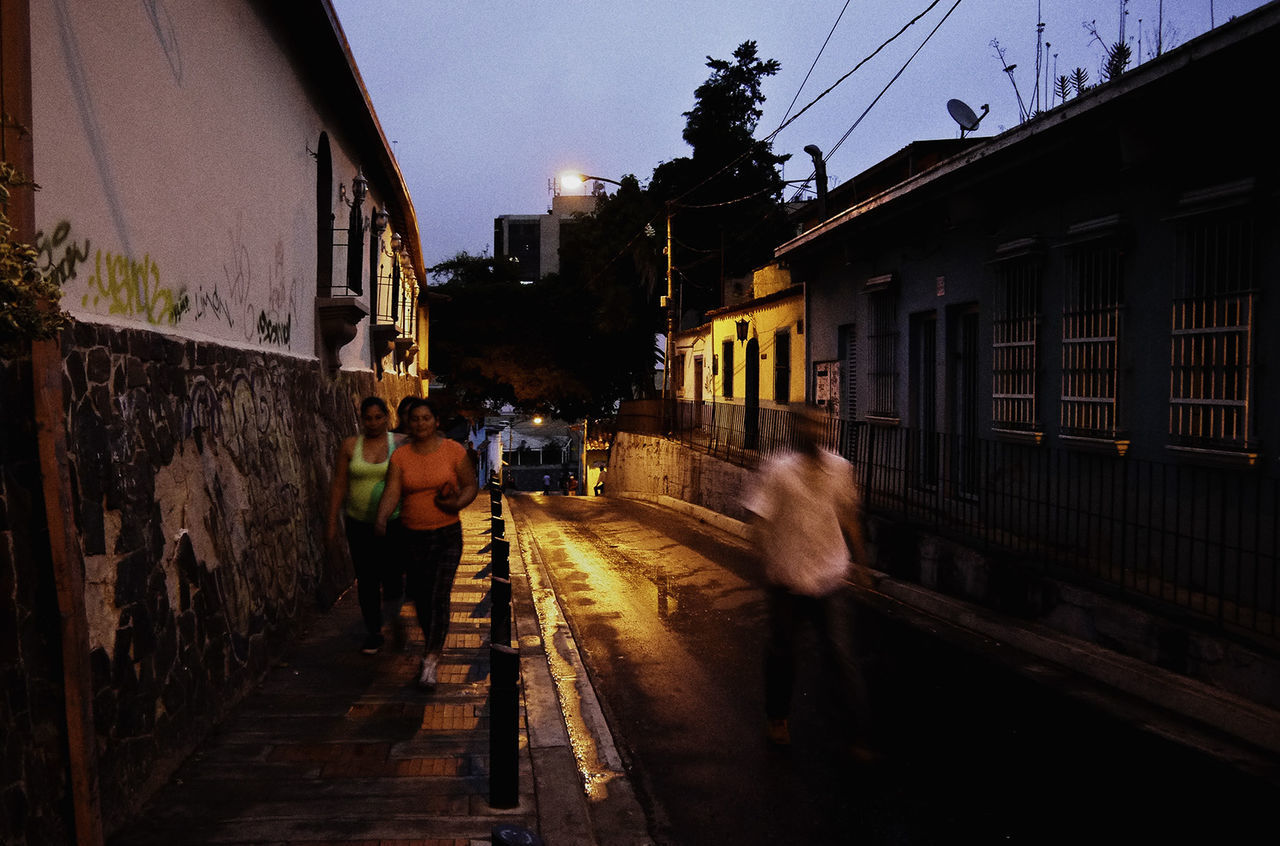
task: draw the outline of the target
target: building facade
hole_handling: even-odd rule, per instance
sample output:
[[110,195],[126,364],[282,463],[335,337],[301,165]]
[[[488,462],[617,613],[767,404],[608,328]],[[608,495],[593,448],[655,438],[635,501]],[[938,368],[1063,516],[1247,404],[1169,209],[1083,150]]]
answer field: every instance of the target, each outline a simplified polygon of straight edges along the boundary
[[[899,550],[924,548],[912,531],[947,537],[1021,567],[1067,575],[1256,644],[1276,638],[1280,563],[1280,423],[1274,378],[1280,344],[1265,328],[1280,316],[1274,294],[1280,265],[1280,217],[1274,200],[1280,177],[1269,133],[1253,117],[1251,81],[1280,45],[1280,6],[1270,3],[1015,128],[978,142],[816,223],[776,251],[805,289],[806,360],[810,390],[828,396],[846,429],[844,445],[860,464],[869,507],[890,516]],[[1202,660],[1184,638],[1163,640],[1152,660],[1185,670]],[[981,579],[936,571],[931,585],[974,585]],[[1018,601],[1044,615],[1050,596]],[[919,577],[922,566],[914,553],[902,565]]]
[[594,213],[598,194],[580,195],[564,195],[555,190],[550,209],[544,214],[509,214],[496,217],[494,221],[494,257],[507,258],[516,262],[521,282],[532,282],[560,270],[560,245],[565,240],[563,234],[565,228],[574,226],[574,216]]
[[120,824],[235,701],[257,681],[310,609],[332,602],[351,581],[350,561],[322,543],[328,486],[338,444],[356,429],[356,407],[362,396],[420,394],[426,366],[426,322],[416,286],[424,276],[414,208],[328,1],[287,5],[246,0],[191,5],[31,0],[3,6],[5,158],[40,186],[15,192],[8,209],[18,239],[36,246],[40,272],[60,284],[69,324],[57,339],[3,362],[2,572],[7,596],[0,619],[17,637],[0,658],[12,691],[0,715],[8,738],[1,789],[10,800],[0,839],[13,844],[66,841]]

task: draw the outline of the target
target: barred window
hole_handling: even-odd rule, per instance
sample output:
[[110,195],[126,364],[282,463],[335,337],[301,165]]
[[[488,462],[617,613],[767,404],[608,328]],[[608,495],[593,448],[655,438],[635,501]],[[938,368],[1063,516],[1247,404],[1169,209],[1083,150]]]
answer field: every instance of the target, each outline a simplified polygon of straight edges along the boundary
[[869,330],[867,334],[870,357],[868,377],[871,395],[867,412],[868,416],[898,418],[897,397],[898,368],[897,363],[897,349],[899,333],[897,315],[897,292],[887,287],[882,287],[868,292]]
[[1172,310],[1169,433],[1174,445],[1213,449],[1242,450],[1250,445],[1251,368],[1255,296],[1254,236],[1253,219],[1240,211],[1186,219],[1177,228]]
[[993,308],[993,425],[996,429],[1023,432],[1037,432],[1041,430],[1037,397],[1038,389],[1041,263],[1038,255],[1022,255],[998,263]]
[[1120,427],[1119,388],[1119,351],[1124,290],[1122,255],[1118,245],[1108,239],[1078,245],[1067,252],[1062,331],[1062,391],[1060,409],[1060,427],[1064,435],[1114,440],[1118,438]]

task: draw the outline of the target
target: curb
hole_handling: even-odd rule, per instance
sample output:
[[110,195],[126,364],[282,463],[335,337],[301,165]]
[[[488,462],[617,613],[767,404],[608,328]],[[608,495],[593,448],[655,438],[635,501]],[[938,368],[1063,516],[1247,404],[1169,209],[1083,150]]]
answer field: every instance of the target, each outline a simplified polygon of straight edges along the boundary
[[[513,608],[525,691],[526,716],[540,830],[545,843],[579,846],[652,846],[646,818],[631,784],[583,660],[535,540],[517,530],[509,499],[503,497],[507,540],[512,543]],[[519,567],[514,566],[518,551]]]

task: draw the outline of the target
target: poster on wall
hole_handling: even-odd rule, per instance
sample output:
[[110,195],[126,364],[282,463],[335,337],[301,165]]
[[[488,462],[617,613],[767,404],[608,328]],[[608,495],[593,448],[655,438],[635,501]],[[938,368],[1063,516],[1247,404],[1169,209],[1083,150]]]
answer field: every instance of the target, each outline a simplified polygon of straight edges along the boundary
[[838,417],[840,413],[839,403],[840,361],[814,362],[814,393],[815,403],[818,407],[826,410],[829,415]]

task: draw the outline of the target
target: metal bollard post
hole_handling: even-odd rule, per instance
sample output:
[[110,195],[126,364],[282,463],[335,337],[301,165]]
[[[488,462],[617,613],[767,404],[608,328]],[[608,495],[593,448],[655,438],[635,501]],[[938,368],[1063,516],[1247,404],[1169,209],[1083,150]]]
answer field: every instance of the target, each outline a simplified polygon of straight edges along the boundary
[[505,535],[504,520],[500,517],[491,517],[491,539],[503,538]]
[[495,576],[491,579],[491,625],[490,642],[496,644],[509,645],[512,638],[512,621],[511,606],[512,586],[509,579]]
[[518,694],[519,654],[517,649],[499,644],[490,643],[490,806],[497,808],[511,808],[519,805],[519,777],[518,764],[519,742],[519,707]]
[[510,542],[502,537],[491,541],[491,561],[492,575],[506,579],[510,579]]

